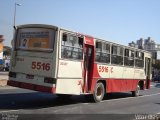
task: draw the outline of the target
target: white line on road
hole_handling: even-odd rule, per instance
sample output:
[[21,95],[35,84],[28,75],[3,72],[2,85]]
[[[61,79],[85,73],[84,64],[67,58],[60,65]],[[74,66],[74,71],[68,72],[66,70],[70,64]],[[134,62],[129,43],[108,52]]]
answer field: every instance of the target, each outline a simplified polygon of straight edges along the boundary
[[2,113],[15,112],[20,111],[18,110],[10,110],[6,111],[0,111]]
[[155,114],[160,114],[160,112],[159,112]]

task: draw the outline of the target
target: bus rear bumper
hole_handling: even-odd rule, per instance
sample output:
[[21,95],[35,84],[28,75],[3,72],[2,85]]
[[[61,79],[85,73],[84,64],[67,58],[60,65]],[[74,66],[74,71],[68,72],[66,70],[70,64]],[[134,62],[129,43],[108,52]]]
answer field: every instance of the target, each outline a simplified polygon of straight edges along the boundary
[[27,83],[20,82],[11,80],[8,80],[7,83],[7,85],[15,87],[27,89],[41,92],[54,93],[55,93],[56,89],[55,87],[50,87],[38,85]]

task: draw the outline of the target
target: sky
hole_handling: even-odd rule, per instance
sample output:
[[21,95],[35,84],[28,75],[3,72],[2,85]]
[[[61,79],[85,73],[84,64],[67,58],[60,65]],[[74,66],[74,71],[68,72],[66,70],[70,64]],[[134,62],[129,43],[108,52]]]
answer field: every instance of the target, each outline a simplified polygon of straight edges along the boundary
[[16,6],[16,25],[29,24],[46,24],[58,26],[67,29],[85,34],[87,34],[98,38],[117,43],[124,45],[128,45],[129,42],[139,40],[137,39],[151,37],[156,43],[160,44],[160,0],[0,0],[0,34],[4,35],[5,39],[4,44],[6,46],[11,46],[11,40],[13,39],[13,35],[14,13],[15,3],[21,4],[21,6]]

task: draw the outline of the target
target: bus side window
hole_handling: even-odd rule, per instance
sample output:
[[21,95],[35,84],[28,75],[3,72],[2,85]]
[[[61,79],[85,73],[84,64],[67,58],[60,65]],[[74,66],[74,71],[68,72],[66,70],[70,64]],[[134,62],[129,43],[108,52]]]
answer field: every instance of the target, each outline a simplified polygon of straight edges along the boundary
[[96,44],[96,60],[97,62],[101,62],[101,55],[102,47],[102,43],[97,41]]
[[66,47],[67,39],[67,34],[63,34],[62,36],[62,40],[61,51],[61,57],[64,58],[68,58],[68,47]]
[[112,53],[111,51],[112,54],[111,59],[111,63],[114,64],[123,65],[123,48],[120,46],[112,45]]
[[79,46],[78,51],[78,59],[82,59],[83,57],[83,38],[82,37],[78,37],[78,42]]
[[63,34],[63,41],[65,41],[66,43],[67,39],[67,34]]
[[129,60],[129,64],[130,66],[134,66],[134,56],[135,52],[132,50],[130,50]]
[[136,50],[135,61],[135,66],[138,67],[144,67],[144,53],[137,51]]
[[69,34],[64,33],[62,39],[61,53],[61,57],[63,58],[72,59],[82,59],[82,50],[83,42],[83,38],[79,39],[77,36]]
[[82,37],[78,37],[78,41],[80,48],[83,48],[83,38]]
[[119,46],[118,45],[117,52],[117,64],[122,65],[123,65],[123,51],[124,51],[123,47]]
[[124,65],[129,66],[129,49],[125,49],[124,60]]
[[106,43],[104,43],[102,44],[102,48],[101,59],[100,57],[101,61],[99,62],[110,63],[110,44]]
[[134,51],[129,49],[125,49],[124,61],[124,65],[127,66],[134,66]]
[[117,46],[113,45],[112,44],[112,49],[111,54],[112,52],[111,60],[111,64],[117,64]]
[[101,42],[97,41],[96,44],[96,61],[99,62],[106,63],[110,63],[110,44],[109,44],[105,42]]

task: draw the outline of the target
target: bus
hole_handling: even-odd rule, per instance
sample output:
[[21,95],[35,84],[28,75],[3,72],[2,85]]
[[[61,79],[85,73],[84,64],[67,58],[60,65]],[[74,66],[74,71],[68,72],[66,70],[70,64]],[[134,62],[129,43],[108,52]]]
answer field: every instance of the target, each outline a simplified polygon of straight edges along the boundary
[[83,95],[89,98],[95,102],[99,102],[103,100],[105,94],[109,93],[118,92],[130,92],[134,96],[139,96],[139,91],[141,90],[150,89],[151,73],[151,54],[146,51],[131,47],[122,45],[108,41],[97,38],[92,36],[68,30],[56,26],[41,24],[27,24],[25,25],[21,25],[16,27],[15,33],[13,41],[13,49],[11,57],[11,63],[9,75],[8,85],[16,87],[55,94],[60,97],[67,97],[73,95]]

